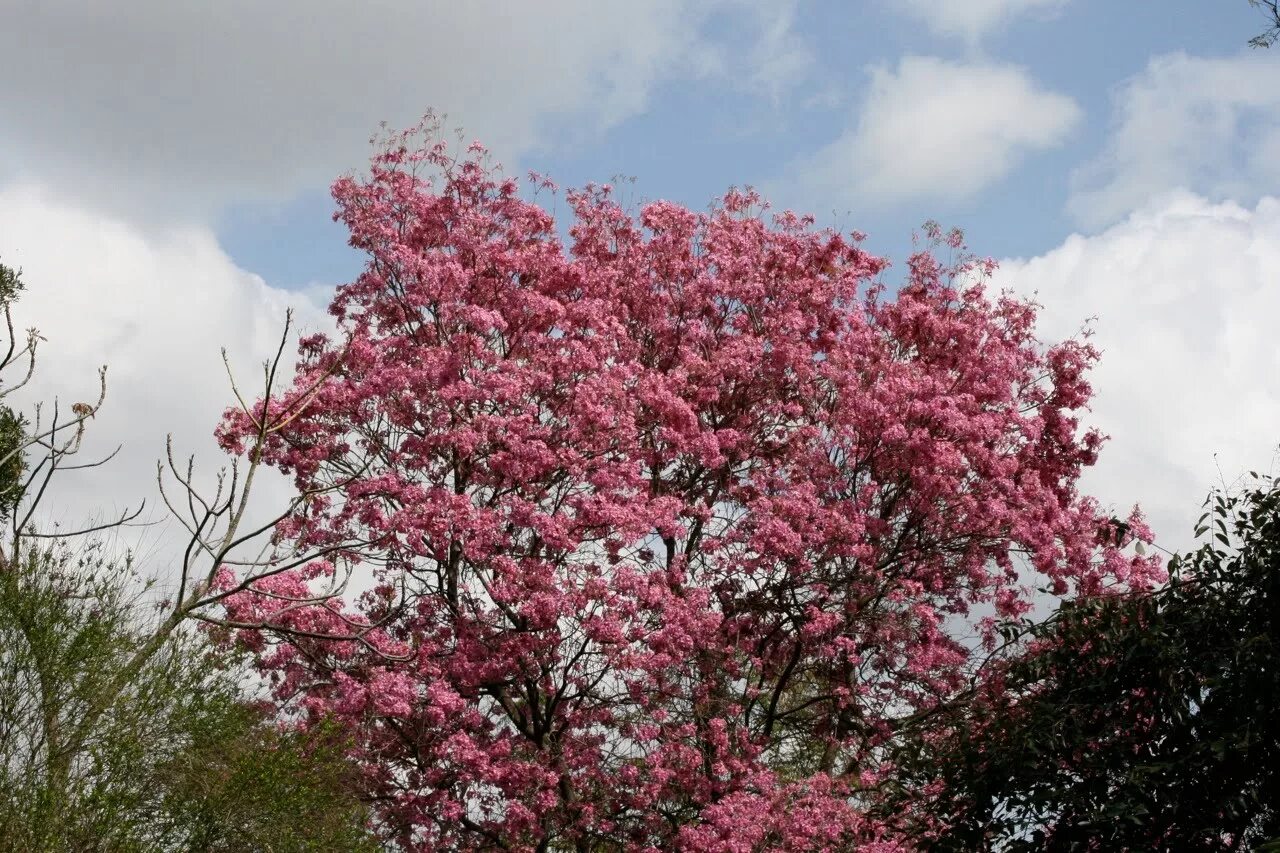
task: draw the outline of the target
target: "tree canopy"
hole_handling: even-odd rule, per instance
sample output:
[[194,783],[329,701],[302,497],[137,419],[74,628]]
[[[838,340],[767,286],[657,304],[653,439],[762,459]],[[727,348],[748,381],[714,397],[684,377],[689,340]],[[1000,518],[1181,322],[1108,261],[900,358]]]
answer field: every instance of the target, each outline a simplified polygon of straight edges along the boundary
[[[236,392],[216,437],[237,462],[207,500],[169,450],[160,491],[191,537],[164,597],[99,535],[137,517],[137,511],[79,530],[38,530],[35,511],[53,475],[69,466],[107,393],[104,367],[97,402],[18,413],[7,401],[32,378],[39,333],[15,334],[10,309],[25,287],[18,273],[0,264],[0,298],[10,337],[0,368],[26,370],[0,394],[0,838],[29,851],[322,850],[657,852],[1013,850],[1280,851],[1280,487],[1266,477],[1210,496],[1196,532],[1204,544],[1162,566],[1138,509],[1119,519],[1077,488],[1105,440],[1084,422],[1096,352],[1086,335],[1048,345],[1037,338],[1035,303],[986,288],[991,266],[931,222],[893,285],[888,264],[845,236],[735,189],[702,214],[662,200],[625,210],[606,185],[562,193],[572,221],[564,233],[537,198],[560,189],[532,174],[529,200],[477,144],[454,154],[430,114],[421,127],[388,137],[366,176],[340,178],[332,193],[367,267],[332,300],[337,332],[303,337],[293,380],[277,390],[288,323],[258,399]],[[273,520],[250,524],[246,497],[264,465],[292,475],[298,493]]]
[[936,815],[952,829],[936,844],[937,849],[1062,850],[1086,849],[1206,851],[1280,850],[1280,485],[1259,477],[1246,489],[1211,494],[1197,531],[1205,540],[1197,550],[1173,560],[1169,584],[1149,594],[1105,596],[1066,603],[1050,620],[1030,626],[1031,646],[1003,670],[1003,689],[956,710],[946,723],[922,734],[909,767],[940,786]]
[[[895,294],[881,282],[887,262],[789,212],[770,216],[756,193],[732,190],[710,214],[659,201],[628,213],[603,186],[567,192],[568,246],[549,214],[492,167],[478,145],[458,159],[432,135],[410,134],[393,137],[365,178],[339,179],[333,190],[353,245],[369,254],[365,271],[332,301],[340,335],[304,338],[294,391],[228,413],[219,433],[227,449],[256,455],[262,422],[277,418],[259,458],[293,475],[302,495],[325,488],[276,530],[299,548],[361,540],[376,581],[364,595],[313,602],[335,569],[323,560],[246,585],[225,599],[228,625],[244,624],[282,712],[341,720],[355,739],[387,837],[411,850],[904,850],[906,817],[871,815],[891,774],[889,751],[901,729],[984,681],[998,641],[993,618],[968,617],[975,606],[1006,618],[1026,611],[1032,575],[1060,594],[1145,587],[1163,577],[1156,560],[1122,554],[1120,541],[1099,539],[1099,507],[1076,489],[1081,469],[1095,461],[1102,437],[1079,423],[1095,351],[1082,339],[1045,347],[1035,337],[1035,305],[983,289],[985,265],[964,256],[960,236],[928,227],[929,243],[963,259],[945,264],[926,247],[911,257]],[[537,193],[558,192],[548,180],[534,179]],[[1123,540],[1146,530],[1135,515]],[[217,583],[240,583],[230,566]]]

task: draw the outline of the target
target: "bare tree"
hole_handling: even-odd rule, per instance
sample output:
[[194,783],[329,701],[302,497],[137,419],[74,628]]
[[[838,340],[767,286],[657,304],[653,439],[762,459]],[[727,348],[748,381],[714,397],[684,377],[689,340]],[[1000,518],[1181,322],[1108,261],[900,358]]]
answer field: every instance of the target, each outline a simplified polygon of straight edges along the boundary
[[[394,610],[377,622],[348,620],[337,607],[328,610],[345,628],[315,634],[287,625],[286,615],[294,611],[323,606],[346,593],[355,566],[370,560],[374,541],[353,538],[303,550],[280,548],[275,531],[282,522],[304,516],[317,500],[340,494],[367,473],[368,464],[353,466],[321,487],[301,490],[282,510],[263,522],[248,523],[248,500],[268,442],[311,405],[324,383],[342,367],[345,353],[300,391],[281,398],[276,391],[281,372],[281,361],[290,338],[293,313],[289,311],[275,355],[262,365],[264,392],[254,406],[247,403],[236,382],[224,349],[223,359],[234,396],[256,431],[251,444],[232,466],[219,472],[214,495],[206,500],[195,488],[193,456],[181,467],[175,460],[170,436],[166,460],[157,466],[157,479],[165,505],[190,535],[181,561],[178,589],[166,624],[178,625],[188,618],[230,629],[266,629],[278,635],[355,642],[384,657],[394,657],[370,643],[367,637],[394,615]],[[308,594],[288,596],[264,588],[263,581],[323,559],[334,567],[325,584]],[[249,622],[227,618],[218,605],[244,591],[279,604],[261,620]],[[166,486],[166,473],[180,488]]]
[[[289,313],[275,356],[263,366],[264,388],[260,403],[251,410],[233,383],[233,390],[258,429],[244,466],[238,459],[218,474],[214,496],[203,497],[193,484],[194,458],[181,468],[175,461],[171,435],[167,443],[167,463],[158,463],[157,477],[165,504],[190,534],[178,568],[177,594],[170,600],[166,615],[84,713],[79,728],[88,733],[129,683],[185,622],[192,619],[233,627],[275,627],[267,624],[233,623],[219,616],[219,602],[268,578],[324,558],[341,567],[328,586],[312,595],[287,601],[281,611],[319,605],[343,593],[361,549],[370,543],[358,541],[338,542],[301,552],[276,549],[273,534],[277,525],[326,492],[339,491],[348,484],[346,480],[296,495],[281,512],[262,522],[248,524],[249,500],[265,442],[309,405],[328,374],[318,377],[310,390],[281,404],[274,394],[293,320]],[[13,414],[16,438],[0,448],[0,471],[10,470],[8,482],[0,480],[0,495],[9,518],[8,543],[0,551],[0,570],[18,561],[35,542],[54,539],[67,540],[136,524],[146,502],[107,521],[71,530],[38,530],[33,522],[56,472],[100,467],[117,455],[119,447],[103,458],[78,462],[87,422],[107,399],[106,366],[99,369],[99,391],[95,403],[76,403],[66,418],[55,400],[50,414],[38,403],[30,430],[25,418]],[[37,345],[43,339],[34,328],[26,332],[24,345],[14,333],[11,309],[16,292],[1,300],[10,340],[0,370],[21,364],[22,376],[15,383],[0,387],[0,402],[30,381],[35,369]],[[354,624],[341,638],[360,642],[374,626]],[[214,585],[226,568],[235,579],[231,584]],[[165,467],[180,486],[178,493],[165,483]],[[67,747],[74,750],[77,735],[70,733]]]

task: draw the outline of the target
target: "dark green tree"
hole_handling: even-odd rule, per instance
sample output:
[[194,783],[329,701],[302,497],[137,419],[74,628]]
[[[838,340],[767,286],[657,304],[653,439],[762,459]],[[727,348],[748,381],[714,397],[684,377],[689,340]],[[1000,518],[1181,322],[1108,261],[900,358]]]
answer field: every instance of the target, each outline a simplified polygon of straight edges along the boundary
[[922,731],[900,759],[914,790],[933,782],[932,817],[948,828],[932,846],[938,850],[1093,850],[1189,851],[1278,850],[1280,834],[1280,485],[1258,475],[1243,491],[1211,494],[1196,532],[1203,542],[1198,549],[1171,561],[1169,583],[1151,594],[1106,596],[1069,603],[1043,624],[1009,627],[1010,636],[1026,631],[1028,651],[1006,669],[1005,688],[948,710]]
[[[20,493],[24,456],[22,451],[26,436],[27,419],[7,405],[0,404],[0,524],[9,520]],[[19,271],[0,263],[0,306],[8,328],[7,351],[0,361],[0,370],[12,363],[17,352],[17,336],[14,332],[11,309],[24,287]]]

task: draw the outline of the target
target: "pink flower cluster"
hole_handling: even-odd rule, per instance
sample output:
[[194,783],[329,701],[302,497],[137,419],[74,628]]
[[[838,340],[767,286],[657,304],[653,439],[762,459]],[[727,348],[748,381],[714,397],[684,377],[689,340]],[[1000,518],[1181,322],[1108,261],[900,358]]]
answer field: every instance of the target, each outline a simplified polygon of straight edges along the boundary
[[[926,250],[914,255],[892,297],[879,281],[887,262],[789,212],[771,216],[755,193],[731,191],[710,214],[659,201],[628,213],[600,186],[564,194],[574,219],[564,245],[547,210],[520,197],[517,182],[488,167],[478,146],[457,162],[440,143],[416,149],[406,134],[375,159],[367,179],[342,178],[332,188],[355,247],[369,254],[367,267],[331,304],[346,340],[304,339],[295,395],[330,372],[307,409],[269,439],[264,459],[294,476],[300,489],[349,480],[337,499],[316,499],[280,529],[281,538],[313,546],[355,539],[377,543],[366,557],[374,588],[355,600],[294,608],[325,570],[280,576],[226,601],[231,618],[270,627],[251,634],[283,709],[347,724],[387,837],[407,850],[833,851],[909,849],[893,822],[867,816],[885,777],[884,750],[903,719],[945,701],[975,676],[974,647],[959,636],[981,622],[964,618],[976,604],[1009,617],[1028,610],[1028,584],[1039,575],[1058,593],[1098,593],[1118,578],[1138,587],[1159,578],[1159,565],[1100,542],[1096,503],[1076,493],[1080,470],[1094,461],[1103,437],[1078,423],[1091,392],[1084,375],[1098,354],[1083,340],[1045,347],[1034,336],[1034,305],[983,290],[984,262],[945,266]],[[253,422],[233,410],[218,430],[224,447],[242,448]],[[348,634],[363,625],[363,642],[324,639]]]

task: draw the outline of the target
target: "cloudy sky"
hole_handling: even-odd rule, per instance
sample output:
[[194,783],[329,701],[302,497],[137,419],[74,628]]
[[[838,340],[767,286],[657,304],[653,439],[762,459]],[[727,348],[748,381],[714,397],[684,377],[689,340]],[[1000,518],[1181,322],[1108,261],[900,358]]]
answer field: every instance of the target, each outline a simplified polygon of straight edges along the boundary
[[[1046,340],[1071,334],[1092,316],[1103,353],[1092,420],[1113,437],[1086,486],[1107,505],[1143,504],[1165,544],[1182,546],[1206,489],[1247,469],[1272,470],[1280,434],[1280,280],[1280,51],[1246,47],[1264,22],[1245,0],[1118,3],[1113,0],[863,0],[859,3],[733,0],[478,2],[167,0],[7,0],[0,40],[0,260],[22,268],[29,287],[18,320],[45,334],[37,392],[69,401],[91,397],[96,365],[110,364],[110,398],[94,424],[93,448],[126,444],[110,472],[71,474],[49,506],[62,521],[155,497],[154,466],[168,431],[208,475],[223,461],[208,437],[230,395],[217,351],[224,345],[247,380],[271,347],[287,304],[315,328],[328,293],[359,270],[326,192],[334,176],[362,168],[379,121],[407,127],[430,107],[489,146],[514,175],[535,168],[566,186],[632,175],[636,198],[668,198],[700,209],[731,185],[761,186],[778,206],[814,212],[822,223],[867,232],[869,248],[901,262],[925,218],[965,229],[974,252],[1003,259],[998,283],[1040,298]],[[167,540],[159,526],[144,531],[160,564]],[[267,502],[285,493],[272,483]]]

